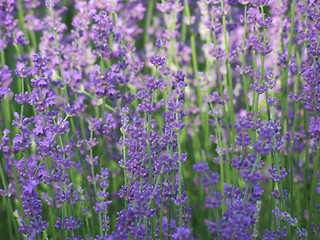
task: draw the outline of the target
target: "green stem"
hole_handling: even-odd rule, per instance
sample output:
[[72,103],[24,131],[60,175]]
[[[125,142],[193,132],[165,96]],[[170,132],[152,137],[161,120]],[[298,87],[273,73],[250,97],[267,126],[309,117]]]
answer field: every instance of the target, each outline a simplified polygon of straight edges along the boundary
[[[53,5],[52,0],[50,0],[49,7],[50,12],[51,16],[51,21],[53,29],[55,42],[55,47],[57,51],[58,60],[59,64],[59,69],[62,81],[64,86],[63,87],[64,93],[66,100],[66,102],[69,106],[70,104],[68,94],[68,88],[66,84],[63,72],[61,60],[61,56],[60,52],[58,39],[57,34],[57,27],[55,27],[54,11],[53,8],[52,3]],[[70,119],[71,127],[72,131],[76,141],[77,141],[77,136],[73,119],[72,118]]]
[[[243,206],[245,205],[248,194],[249,188],[253,187],[250,185],[252,185],[251,183],[247,183],[245,190],[245,192],[243,200]],[[255,162],[250,174],[250,178],[251,178],[254,172],[257,167],[257,166],[260,161],[261,157],[259,154]]]
[[312,184],[310,192],[311,191],[310,203],[309,210],[310,217],[309,215],[309,222],[308,227],[310,227],[311,221],[310,221],[312,218],[315,227],[317,227],[319,222],[319,217],[317,211],[317,206],[318,202],[315,200],[318,199],[317,195],[317,191],[316,191],[318,175],[319,168],[320,148],[320,140],[317,141],[319,141],[317,145],[316,155],[314,159],[313,169]]
[[[283,84],[283,88],[281,89],[282,103],[282,109],[281,113],[280,126],[284,126],[284,121],[286,120],[287,122],[287,118],[285,118],[287,109],[287,88],[288,80],[289,68],[289,64],[290,56],[292,48],[292,43],[294,27],[294,22],[295,10],[296,0],[293,0],[291,4],[291,21],[290,32],[288,48],[287,57],[287,61],[286,66],[285,73],[282,79]],[[284,127],[283,129],[282,127],[282,131],[285,131]]]
[[[241,64],[242,65],[241,70],[243,73],[245,62],[245,58],[244,60],[245,53],[245,49],[244,51],[245,45],[246,34],[247,24],[247,5],[245,5],[244,16],[244,22],[245,22],[244,26],[244,30],[242,44]],[[246,109],[248,113],[249,111],[248,92],[247,86],[246,75],[242,73],[243,86],[244,90],[244,96],[246,105]]]
[[[227,128],[228,136],[229,136],[228,139],[231,139],[230,132],[229,120],[229,116],[227,115],[227,111],[226,111],[224,94],[223,90],[222,75],[221,75],[219,59],[216,59],[216,66],[218,75],[219,87],[220,92],[220,96],[223,102],[223,116],[225,116],[226,130]],[[217,46],[217,42],[214,25],[214,4],[212,7],[212,20],[211,25],[213,29],[212,33],[213,37],[213,42],[215,47]]]
[[152,17],[153,3],[155,1],[151,0],[153,1],[148,1],[147,14],[146,21],[145,21],[144,38],[144,44],[147,45],[145,44],[149,43],[149,30],[151,22]]
[[[11,227],[13,224],[15,234],[17,238],[20,236],[18,228],[17,223],[13,214],[13,210],[11,201],[8,196],[5,200],[7,208],[7,213],[9,220],[10,218],[8,225],[9,223],[9,232],[10,236],[12,235],[11,228]],[[0,173],[3,186],[4,189],[7,194],[8,192],[7,185],[4,172],[2,166],[0,166]],[[11,224],[12,221],[12,225]]]
[[[234,147],[235,145],[235,139],[234,120],[234,115],[233,96],[233,87],[231,69],[231,65],[229,61],[227,63],[226,61],[227,73],[227,80],[226,84],[228,91],[229,99],[230,97],[229,104],[228,115],[230,120],[231,126],[231,140]],[[221,3],[222,16],[223,32],[225,46],[226,54],[227,59],[229,56],[229,46],[227,37],[226,22],[226,18],[224,6],[224,2],[222,0]]]

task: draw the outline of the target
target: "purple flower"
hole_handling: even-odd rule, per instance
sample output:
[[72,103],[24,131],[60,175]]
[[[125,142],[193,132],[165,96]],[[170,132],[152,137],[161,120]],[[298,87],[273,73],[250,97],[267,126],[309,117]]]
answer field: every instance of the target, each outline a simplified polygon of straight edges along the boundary
[[181,227],[177,227],[176,229],[170,236],[172,239],[181,240],[193,239],[190,235],[192,230],[191,229],[186,227],[187,226],[179,226]]
[[166,40],[162,39],[163,40],[157,39],[156,42],[156,47],[160,49],[163,48],[164,48],[165,44],[166,44]]
[[318,140],[320,139],[320,117],[317,116],[316,120],[314,122],[313,117],[309,124],[309,128],[308,131],[312,138],[314,138]]
[[9,86],[12,81],[12,76],[11,71],[10,71],[8,66],[6,64],[5,67],[4,65],[0,71],[0,86]]
[[204,174],[202,178],[202,181],[201,181],[204,186],[210,186],[218,183],[220,179],[220,177],[219,173],[214,173],[210,171],[209,172],[208,176]]
[[270,97],[269,96],[267,101],[269,105],[274,106],[278,104],[279,102],[279,101],[275,96],[273,99]]
[[23,186],[24,190],[25,191],[26,191],[31,194],[39,183],[39,181],[37,180],[30,180],[28,181],[27,181],[25,186]]
[[33,57],[33,62],[36,68],[39,70],[45,71],[47,69],[46,65],[47,66],[48,61],[46,57],[42,57],[42,54],[40,53],[38,54],[34,54]]
[[[276,188],[274,188],[274,189],[271,194],[272,194],[273,197],[279,200],[281,199],[281,195],[280,194]],[[283,196],[285,200],[287,196],[287,190],[285,189],[283,189]]]
[[204,173],[209,171],[209,167],[207,162],[203,161],[201,162],[199,162],[193,165],[193,169],[197,172],[200,173]]
[[69,117],[73,117],[77,116],[77,113],[75,108],[73,108],[69,105],[67,105],[64,109],[66,113]]
[[250,84],[250,88],[254,90],[259,94],[261,94],[265,92],[268,88],[265,84],[261,82],[259,86],[259,82],[257,81],[255,81],[254,84]]
[[49,84],[48,80],[44,77],[39,77],[35,79],[31,79],[31,86],[35,88],[46,88],[50,85]]
[[223,196],[223,195],[218,192],[214,192],[216,193],[212,193],[210,197],[206,196],[205,199],[205,207],[210,209],[217,208],[222,204]]
[[165,63],[166,59],[164,58],[160,58],[162,57],[155,55],[157,56],[152,56],[150,59],[150,63],[153,64],[157,69],[160,65],[161,66]]
[[287,175],[288,174],[285,169],[286,168],[282,168],[280,164],[279,169],[280,167],[279,172],[279,174],[276,167],[275,164],[271,170],[271,168],[268,170],[271,176],[270,178],[274,181],[278,182],[283,180]]
[[5,190],[1,189],[0,190],[0,196],[4,197],[8,197],[8,195]]
[[0,104],[1,102],[1,101],[7,93],[11,91],[11,89],[6,86],[2,87],[0,87]]
[[236,137],[236,144],[240,145],[241,146],[247,146],[251,144],[251,137],[249,137],[248,133],[244,134],[242,132],[239,134],[240,135]]
[[92,30],[93,36],[92,34],[92,39],[96,47],[96,50],[92,52],[97,55],[100,55],[106,57],[110,57],[112,53],[109,47],[109,39],[114,29],[114,23],[110,17],[108,16],[106,12],[102,12],[100,15],[96,15],[92,18],[95,20],[96,24],[92,26]]

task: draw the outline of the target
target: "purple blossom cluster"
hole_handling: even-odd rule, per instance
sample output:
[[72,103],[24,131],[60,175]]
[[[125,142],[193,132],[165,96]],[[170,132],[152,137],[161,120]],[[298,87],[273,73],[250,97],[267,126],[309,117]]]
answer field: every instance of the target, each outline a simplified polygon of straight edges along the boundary
[[0,231],[4,239],[182,239],[320,239],[320,2],[312,0],[177,0],[150,1],[140,0],[0,0],[0,220]]

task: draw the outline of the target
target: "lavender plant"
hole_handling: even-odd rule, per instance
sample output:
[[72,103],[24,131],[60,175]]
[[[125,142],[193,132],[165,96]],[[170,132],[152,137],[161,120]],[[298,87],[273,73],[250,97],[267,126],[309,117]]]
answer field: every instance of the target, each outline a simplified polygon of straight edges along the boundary
[[313,0],[164,0],[160,1],[134,0],[0,0],[0,232],[3,239],[238,239],[320,239],[320,2]]

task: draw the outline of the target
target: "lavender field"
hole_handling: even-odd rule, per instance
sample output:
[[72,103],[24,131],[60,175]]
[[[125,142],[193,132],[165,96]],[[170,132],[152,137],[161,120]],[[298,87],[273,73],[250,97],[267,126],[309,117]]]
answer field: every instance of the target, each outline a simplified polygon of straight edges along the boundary
[[313,0],[43,0],[0,0],[0,240],[67,239],[102,240],[141,239],[204,239],[320,239],[320,1]]

